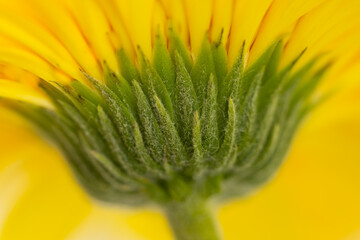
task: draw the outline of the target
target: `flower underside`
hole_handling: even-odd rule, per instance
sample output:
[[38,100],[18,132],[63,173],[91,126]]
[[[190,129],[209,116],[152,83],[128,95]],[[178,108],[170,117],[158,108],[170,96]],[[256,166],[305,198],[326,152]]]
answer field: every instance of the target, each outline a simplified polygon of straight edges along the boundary
[[244,47],[231,67],[227,66],[227,52],[220,40],[212,43],[205,37],[199,54],[194,61],[190,58],[187,49],[175,32],[169,29],[168,44],[162,36],[156,35],[152,63],[139,51],[139,67],[135,67],[122,49],[117,54],[121,74],[116,74],[105,65],[105,84],[84,73],[88,81],[87,85],[74,79],[70,85],[41,81],[40,85],[53,102],[55,111],[27,103],[12,103],[13,107],[30,120],[62,151],[78,180],[92,197],[106,202],[135,205],[149,202],[162,203],[184,200],[195,192],[205,199],[216,194],[221,200],[243,195],[254,189],[271,177],[282,162],[297,126],[314,104],[309,98],[327,67],[312,72],[316,58],[294,72],[293,67],[302,54],[282,69],[277,68],[283,48],[282,41],[275,41],[254,64],[244,70]]

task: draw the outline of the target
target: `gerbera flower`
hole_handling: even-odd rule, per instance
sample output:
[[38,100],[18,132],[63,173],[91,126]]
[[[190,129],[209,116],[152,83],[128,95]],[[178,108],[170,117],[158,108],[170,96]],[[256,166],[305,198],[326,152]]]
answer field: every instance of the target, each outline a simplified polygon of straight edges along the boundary
[[[3,98],[0,119],[1,136],[0,185],[0,230],[2,239],[135,239],[143,237],[150,239],[171,239],[171,234],[159,210],[130,210],[102,205],[107,202],[124,208],[129,205],[156,206],[164,211],[176,237],[180,239],[218,239],[220,235],[209,212],[208,201],[214,200],[221,206],[219,217],[225,239],[358,239],[360,229],[360,196],[357,190],[360,153],[357,147],[360,143],[360,43],[360,4],[355,0],[339,1],[184,1],[138,0],[134,1],[98,0],[78,1],[0,0],[0,94]],[[297,137],[284,167],[269,185],[264,185],[277,171],[285,157],[295,131],[305,116],[309,116]],[[36,125],[55,148],[40,139],[24,119]],[[247,196],[236,202],[227,201]]]

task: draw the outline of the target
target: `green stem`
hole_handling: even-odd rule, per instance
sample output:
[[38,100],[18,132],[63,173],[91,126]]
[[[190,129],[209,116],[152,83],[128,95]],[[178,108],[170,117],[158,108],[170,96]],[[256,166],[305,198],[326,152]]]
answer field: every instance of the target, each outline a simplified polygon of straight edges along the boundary
[[217,223],[215,223],[212,215],[206,200],[192,197],[182,202],[174,201],[167,205],[165,210],[167,218],[175,236],[177,240],[217,240],[221,239],[218,230]]

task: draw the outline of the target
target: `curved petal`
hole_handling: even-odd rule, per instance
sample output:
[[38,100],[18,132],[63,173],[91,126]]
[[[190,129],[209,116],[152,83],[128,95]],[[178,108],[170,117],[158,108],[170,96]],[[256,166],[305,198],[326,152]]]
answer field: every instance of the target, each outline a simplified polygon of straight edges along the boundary
[[[269,8],[267,12],[264,16],[261,26],[259,28],[251,48],[251,60],[256,59],[271,43],[275,39],[282,35],[291,33],[292,30],[297,21],[304,15],[325,1],[323,0],[310,0],[298,1],[278,0],[274,0]],[[314,23],[315,25],[318,23]]]
[[173,1],[166,0],[162,0],[162,1],[168,10],[168,17],[172,16],[171,17],[171,21],[173,24],[175,28],[179,33],[182,38],[183,41],[189,43],[189,37],[190,39],[189,30],[189,24],[186,13],[185,7],[183,1],[184,0],[171,0]]
[[48,108],[52,108],[52,106],[49,100],[43,95],[37,91],[32,88],[26,86],[26,85],[16,82],[5,79],[0,79],[0,96],[3,97],[11,99],[19,100],[29,102]]
[[196,1],[188,0],[184,0],[184,6],[187,18],[188,26],[189,27],[190,43],[192,53],[196,56],[201,46],[202,40],[203,42],[204,35],[209,29],[212,16],[213,7],[213,3],[206,0],[200,0]]
[[[360,4],[355,1],[330,1],[326,4],[322,4],[306,14],[299,19],[294,30],[291,35],[286,47],[286,48],[283,58],[284,61],[288,61],[296,56],[302,49],[300,48],[308,47],[309,52],[304,61],[309,58],[320,52],[336,52],[336,57],[340,57],[344,52],[348,52],[350,47],[357,47],[360,35],[355,29],[358,29],[360,22],[359,16],[360,8]],[[350,38],[355,41],[350,44],[345,44],[344,40]]]
[[213,14],[211,22],[211,38],[214,42],[218,37],[222,31],[223,36],[222,37],[223,44],[226,45],[228,41],[228,38],[231,25],[232,17],[232,13],[234,5],[234,1],[232,0],[214,0],[213,10]]
[[115,3],[119,14],[126,30],[129,34],[131,40],[136,50],[137,46],[141,47],[143,52],[148,56],[151,56],[151,50],[152,48],[151,43],[151,39],[152,11],[154,7],[154,0],[127,1],[125,0],[116,0]]
[[115,55],[115,49],[111,46],[111,42],[109,36],[110,32],[112,32],[111,27],[106,17],[101,9],[98,5],[95,0],[88,0],[85,4],[81,1],[63,1],[68,9],[72,12],[73,20],[74,22],[78,23],[79,30],[82,34],[86,41],[86,42],[98,61],[106,61],[107,63],[112,69],[117,70],[117,63]]

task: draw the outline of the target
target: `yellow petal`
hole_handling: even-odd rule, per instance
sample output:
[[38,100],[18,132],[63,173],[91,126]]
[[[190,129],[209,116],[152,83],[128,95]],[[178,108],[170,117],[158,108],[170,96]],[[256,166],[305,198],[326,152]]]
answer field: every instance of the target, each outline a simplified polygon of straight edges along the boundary
[[[304,60],[305,61],[309,58],[320,52],[335,52],[337,57],[344,53],[348,52],[352,47],[357,46],[356,42],[359,39],[360,35],[357,30],[360,24],[359,14],[360,12],[360,3],[356,1],[330,1],[325,4],[323,4],[309,12],[299,20],[288,42],[284,53],[283,60],[287,61],[296,56],[304,47],[308,47],[307,55]],[[353,39],[355,42],[345,44],[344,42],[344,38]]]
[[[30,3],[26,0],[25,3],[21,3],[18,7],[24,5],[32,9],[34,13],[42,16],[37,18],[39,22],[47,27],[52,34],[56,36],[74,58],[85,71],[98,79],[102,79],[103,75],[101,70],[101,66],[92,49],[87,42],[87,34],[82,32],[78,22],[75,21],[73,14],[69,8],[63,1],[59,0],[50,1],[42,0],[35,0]],[[25,1],[23,0],[16,0],[19,1]]]
[[195,1],[191,0],[184,0],[185,12],[186,12],[187,20],[189,28],[190,40],[191,49],[192,53],[196,56],[201,46],[204,36],[208,31],[210,27],[213,5],[211,1],[205,0],[199,0]]
[[152,13],[154,6],[154,0],[142,0],[134,1],[120,0],[116,0],[115,2],[118,11],[120,15],[126,30],[129,34],[132,42],[135,48],[139,45],[144,53],[149,57],[151,57],[151,51],[152,47],[151,45]]
[[268,10],[264,17],[256,35],[253,45],[251,49],[250,61],[256,59],[274,40],[282,35],[286,34],[290,34],[294,26],[300,17],[307,13],[325,1],[323,0],[309,0],[297,1],[279,0],[275,0],[271,5]]
[[36,6],[35,2],[31,2],[20,0],[15,0],[13,1],[0,1],[1,16],[0,21],[1,29],[0,27],[1,36],[15,42],[19,45],[21,45],[21,49],[26,49],[36,55],[40,56],[55,68],[59,68],[63,71],[75,78],[81,76],[76,61],[58,38],[52,31],[52,29],[41,23],[38,16],[41,15],[40,11]]
[[80,73],[78,69],[79,67],[73,58],[60,42],[45,27],[37,22],[34,18],[28,17],[24,17],[20,18],[10,9],[1,2],[0,5],[0,36],[15,42],[45,59],[55,68],[59,68],[68,74],[75,78],[79,77]]
[[112,41],[112,45],[117,49],[124,48],[131,58],[134,59],[135,51],[135,49],[131,41],[129,33],[126,29],[126,27],[118,11],[117,10],[115,2],[112,0],[97,0],[97,2],[100,7],[104,12],[108,19],[110,25],[113,30],[109,34],[110,40]]
[[4,97],[10,99],[14,99],[33,103],[42,106],[49,108],[52,108],[52,105],[48,99],[42,94],[38,91],[37,91],[33,88],[27,87],[26,85],[8,80],[0,79],[0,97]]
[[154,46],[154,41],[156,32],[159,31],[164,36],[166,36],[168,25],[168,23],[166,19],[166,14],[164,6],[159,2],[155,2],[153,11],[152,20],[152,27],[151,32],[152,46]]
[[239,1],[235,1],[233,8],[233,12],[232,23],[229,38],[230,43],[228,47],[229,56],[228,57],[230,62],[233,62],[237,55],[244,41],[245,41],[246,45],[246,52],[248,51],[251,45],[254,40],[263,18],[271,3],[271,0],[241,0]]
[[179,34],[180,35],[182,40],[189,45],[190,45],[189,38],[189,25],[187,17],[186,12],[185,6],[183,0],[162,0],[163,5],[166,7],[168,15],[169,20],[170,19],[176,30]]
[[230,0],[216,0],[214,1],[213,10],[213,14],[211,22],[211,39],[214,41],[218,38],[221,32],[223,32],[222,41],[225,46],[227,43],[229,33],[231,25],[232,17],[232,13],[233,9],[234,1]]
[[48,80],[63,82],[69,82],[70,77],[64,73],[61,69],[56,69],[43,58],[30,50],[24,49],[21,45],[17,44],[10,40],[5,39],[0,37],[0,63],[4,63],[18,67],[18,68],[26,70],[43,79]]
[[86,3],[79,1],[64,1],[68,7],[72,12],[74,17],[74,21],[78,23],[80,30],[83,34],[86,39],[90,49],[92,50],[97,60],[101,62],[105,60],[112,70],[117,70],[117,63],[115,55],[115,49],[111,46],[111,42],[109,36],[112,31],[110,27],[109,23],[104,13],[96,2],[95,0],[87,0]]

